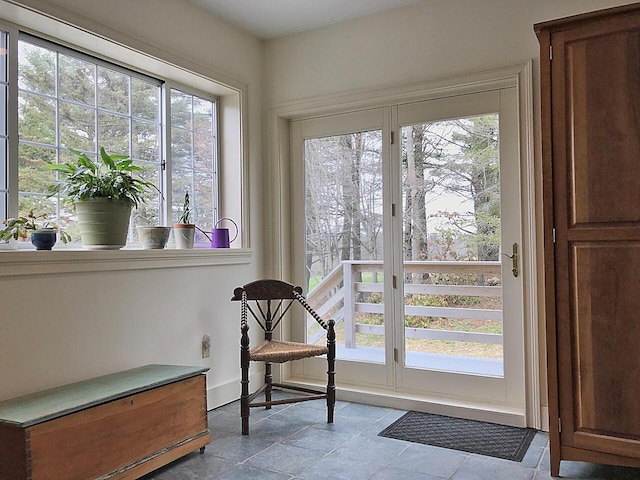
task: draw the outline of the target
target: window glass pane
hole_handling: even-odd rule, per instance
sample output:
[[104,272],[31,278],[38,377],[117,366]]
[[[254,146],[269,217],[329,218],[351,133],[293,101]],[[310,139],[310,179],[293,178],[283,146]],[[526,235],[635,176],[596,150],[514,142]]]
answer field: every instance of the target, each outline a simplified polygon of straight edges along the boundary
[[55,145],[56,136],[55,115],[55,101],[41,96],[20,92],[18,100],[18,109],[19,135],[21,140],[31,141]]
[[[6,173],[7,157],[6,153],[7,151],[7,140],[0,137],[0,190],[7,190],[7,184]],[[0,215],[5,214],[3,218],[7,218],[6,217],[6,212],[0,207]]]
[[0,84],[0,136],[6,136],[7,134],[7,86]]
[[98,106],[118,113],[129,114],[129,76],[103,67],[98,67]]
[[0,31],[0,82],[7,82],[7,65],[8,49],[8,45],[7,41],[8,35],[4,32]]
[[194,167],[199,170],[214,171],[214,160],[213,139],[210,134],[194,133]]
[[[96,151],[96,136],[95,117],[96,113],[95,109],[84,107],[78,105],[60,102],[59,111],[60,145],[73,148],[77,150]],[[54,122],[56,118],[52,118],[50,121]]]
[[[385,329],[384,304],[382,295],[384,279],[382,266],[383,254],[383,200],[382,181],[383,175],[382,130],[373,130],[320,138],[309,138],[304,141],[306,243],[306,282],[311,300],[322,290],[335,292],[315,299],[318,303],[329,310],[328,316],[336,319],[337,356],[341,358],[384,363],[384,339]],[[324,331],[312,322],[307,324],[306,341],[312,344],[320,342]],[[352,302],[366,305],[367,310],[357,311],[335,295],[348,290],[353,292]],[[337,277],[332,274],[336,269],[342,273]],[[362,290],[354,285],[363,285]],[[354,272],[343,276],[343,272]]]
[[[211,232],[213,225],[214,212],[213,209],[198,208],[194,211],[193,220],[196,224],[200,228],[206,232]],[[230,228],[230,235],[233,236],[235,231],[232,225],[225,224],[219,226],[226,228]],[[199,241],[207,241],[204,237]]]
[[130,128],[129,117],[126,117],[103,112],[98,112],[98,118],[99,138],[98,140],[99,146],[104,148],[109,154],[129,155]]
[[194,97],[193,108],[193,114],[194,130],[204,133],[210,136],[212,135],[212,103],[211,101]]
[[171,123],[172,127],[179,127],[189,129],[191,128],[191,120],[192,104],[191,100],[192,96],[172,89],[171,96]]
[[48,221],[57,223],[56,208],[57,208],[55,199],[48,198],[42,195],[23,195],[21,194],[19,198],[19,216],[27,216],[31,210],[36,215],[46,214]]
[[59,53],[59,74],[58,93],[59,97],[64,99],[83,103],[88,105],[95,106],[95,71],[96,67],[92,64],[80,59]]
[[[153,183],[157,187],[159,187],[159,171],[160,167],[158,163],[136,162],[136,165],[142,169],[142,171],[138,172],[138,176],[144,180]],[[152,189],[143,195],[144,201],[158,203],[161,201],[159,191]]]
[[192,166],[192,162],[193,158],[192,153],[192,132],[178,129],[172,129],[172,146],[171,144],[172,159],[175,165],[186,166]]
[[158,124],[151,123],[144,121],[132,119],[132,158],[150,161],[159,161],[160,155],[160,145],[159,128]]
[[152,121],[158,123],[159,119],[159,107],[160,103],[159,96],[160,90],[158,86],[147,83],[135,78],[131,78],[131,114],[136,117]]
[[198,207],[205,207],[211,210],[214,206],[213,175],[210,173],[196,171],[194,174],[194,203],[198,205]]
[[46,164],[52,164],[56,163],[56,152],[55,148],[26,144],[23,143],[19,145],[19,160],[18,164],[19,172],[19,191],[24,192],[39,193],[46,194],[48,185],[55,181],[56,177],[55,172],[46,168]]
[[24,42],[19,42],[18,51],[18,84],[19,88],[51,96],[55,95],[55,74],[56,56],[54,52],[44,48]]

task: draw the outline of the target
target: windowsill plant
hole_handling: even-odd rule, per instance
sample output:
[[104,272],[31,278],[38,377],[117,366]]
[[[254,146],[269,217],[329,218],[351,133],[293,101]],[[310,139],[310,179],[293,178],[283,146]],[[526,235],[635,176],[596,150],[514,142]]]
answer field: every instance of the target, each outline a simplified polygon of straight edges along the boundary
[[174,236],[175,244],[177,249],[192,249],[194,245],[194,241],[196,225],[191,222],[191,212],[189,192],[187,190],[185,193],[182,211],[178,220],[174,225]]
[[101,146],[100,151],[101,164],[94,163],[85,153],[69,148],[69,151],[78,156],[75,165],[70,163],[49,165],[50,169],[59,172],[66,176],[49,187],[49,196],[61,194],[66,200],[74,205],[78,218],[83,247],[96,250],[121,249],[126,243],[131,210],[144,202],[143,194],[153,189],[160,190],[152,183],[132,175],[143,170],[134,164],[127,155],[109,155]]
[[21,239],[25,241],[30,238],[37,250],[50,250],[56,242],[58,233],[61,241],[65,244],[71,240],[70,236],[65,232],[59,229],[55,223],[49,221],[46,213],[36,214],[32,210],[25,216],[7,219],[2,222],[3,228],[0,232],[0,240],[8,243],[12,239],[16,240]]

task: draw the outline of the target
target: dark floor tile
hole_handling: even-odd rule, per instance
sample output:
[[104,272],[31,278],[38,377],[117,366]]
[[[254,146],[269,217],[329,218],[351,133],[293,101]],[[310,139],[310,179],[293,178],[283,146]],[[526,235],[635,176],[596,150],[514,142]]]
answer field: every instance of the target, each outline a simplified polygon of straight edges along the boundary
[[339,461],[331,456],[325,456],[325,457],[300,474],[299,478],[307,480],[370,480],[379,472],[382,467],[378,465],[350,459],[342,459]]
[[327,422],[327,414],[326,410],[311,408],[306,408],[296,405],[275,414],[269,418],[285,421],[297,421],[298,423],[303,422],[308,425],[312,425],[319,422]]
[[383,467],[373,478],[373,480],[443,480],[442,477],[437,477],[392,467]]
[[314,428],[305,428],[284,440],[283,443],[289,444],[304,448],[320,451],[324,453],[328,453],[348,441],[353,435],[337,432],[330,432],[322,429]]
[[491,459],[488,457],[483,457],[471,455],[460,467],[453,476],[451,480],[531,480],[536,472],[533,468],[524,467],[515,462],[508,462]]
[[341,410],[341,414],[363,417],[370,417],[378,420],[382,418],[388,414],[395,411],[394,409],[363,404],[355,403],[350,403]]
[[250,424],[249,433],[249,437],[256,439],[263,439],[273,441],[271,442],[281,441],[288,437],[309,426],[307,422],[302,421],[292,418],[271,416],[267,418],[260,420]]
[[211,478],[215,478],[219,480],[288,480],[293,478],[289,475],[270,471],[260,468],[245,464],[238,464],[228,472],[218,477],[209,477]]
[[383,466],[388,464],[394,458],[408,447],[400,442],[394,444],[383,438],[360,436],[355,436],[338,447],[331,455],[340,460],[346,458],[362,461]]
[[325,454],[321,451],[306,449],[292,445],[282,444],[275,444],[247,460],[247,464],[272,471],[295,475],[300,473],[321,459]]
[[192,453],[142,478],[141,480],[191,480],[216,479],[225,473],[229,471],[236,465],[235,461],[222,458],[206,454]]
[[402,469],[443,478],[450,478],[467,459],[468,455],[456,451],[425,445],[415,444],[411,444],[405,449],[390,462],[389,466]]
[[341,413],[335,416],[333,423],[319,422],[314,425],[314,427],[324,429],[330,431],[354,434],[359,434],[376,422],[374,418],[363,416],[346,415]]
[[215,441],[212,445],[213,454],[217,456],[238,462],[242,462],[272,445],[275,442],[262,438],[253,438],[250,436],[239,435],[230,435],[222,437]]
[[210,430],[218,430],[227,432],[241,434],[241,420],[240,416],[233,413],[227,411],[223,411],[217,415],[209,417],[208,425]]

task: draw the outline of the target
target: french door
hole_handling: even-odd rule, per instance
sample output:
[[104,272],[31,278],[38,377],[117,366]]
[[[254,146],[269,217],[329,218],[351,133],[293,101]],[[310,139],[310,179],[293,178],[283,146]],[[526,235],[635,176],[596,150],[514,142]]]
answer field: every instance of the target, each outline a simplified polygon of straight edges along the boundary
[[[524,410],[524,334],[521,263],[520,185],[517,98],[514,87],[291,122],[291,141],[293,173],[293,236],[296,282],[307,286],[309,301],[323,315],[337,321],[339,382],[356,386],[373,387],[420,396],[493,406],[497,409]],[[324,365],[312,359],[294,366],[293,377],[321,379]],[[293,338],[311,343],[324,341],[312,324],[292,330]]]

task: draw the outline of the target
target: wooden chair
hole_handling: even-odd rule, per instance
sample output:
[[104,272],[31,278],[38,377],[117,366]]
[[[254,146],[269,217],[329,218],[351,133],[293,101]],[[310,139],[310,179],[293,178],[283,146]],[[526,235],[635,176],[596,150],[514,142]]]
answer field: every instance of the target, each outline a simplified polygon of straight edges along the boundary
[[[328,423],[333,423],[335,399],[335,340],[334,319],[324,321],[308,304],[302,294],[302,288],[279,280],[267,279],[252,282],[235,289],[232,301],[241,301],[241,403],[242,435],[249,435],[249,424],[250,408],[263,406],[268,410],[273,405],[285,404],[326,398]],[[327,387],[325,391],[305,388],[279,383],[272,383],[272,364],[313,357],[327,355],[328,369]],[[295,302],[299,302],[305,309],[327,333],[327,346],[284,341],[272,340],[273,332]],[[265,362],[264,384],[250,395],[249,386],[249,366],[251,361]],[[264,332],[264,340],[254,348],[250,348],[248,317],[249,312]],[[306,395],[296,397],[272,400],[272,387],[299,392]],[[255,398],[264,391],[264,401],[254,402]]]

